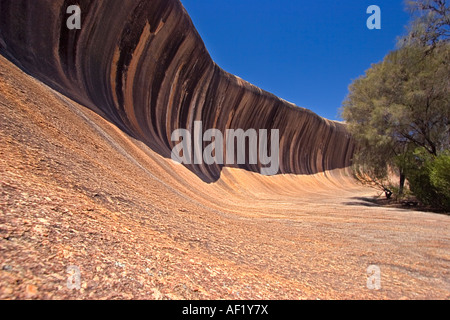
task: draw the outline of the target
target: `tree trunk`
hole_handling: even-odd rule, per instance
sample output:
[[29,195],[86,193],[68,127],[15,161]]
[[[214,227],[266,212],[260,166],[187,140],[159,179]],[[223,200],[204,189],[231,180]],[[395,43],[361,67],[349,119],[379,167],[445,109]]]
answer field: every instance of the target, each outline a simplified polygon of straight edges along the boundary
[[399,191],[399,195],[403,195],[405,182],[406,178],[406,177],[403,171],[401,171],[400,174],[400,178]]
[[390,199],[391,198],[393,193],[391,193],[393,192],[385,188],[384,191],[385,189],[385,195],[387,199]]

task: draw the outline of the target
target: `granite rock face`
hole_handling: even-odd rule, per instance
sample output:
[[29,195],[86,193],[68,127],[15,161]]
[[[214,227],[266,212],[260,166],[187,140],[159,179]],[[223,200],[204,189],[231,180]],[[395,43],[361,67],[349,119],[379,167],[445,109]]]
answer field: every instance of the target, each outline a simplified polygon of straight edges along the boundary
[[[350,166],[355,145],[343,124],[324,119],[310,111],[293,105],[226,72],[214,63],[182,4],[177,0],[110,0],[106,1],[74,0],[1,0],[0,5],[0,52],[28,73],[56,89],[65,95],[90,108],[133,137],[142,141],[161,155],[169,158],[172,149],[176,143],[171,141],[171,133],[177,129],[189,129],[192,133],[195,121],[202,121],[204,129],[216,128],[224,132],[228,129],[280,129],[280,173],[312,174]],[[188,165],[188,167],[206,182],[216,181],[220,176],[222,165]],[[74,4],[80,5],[82,22],[80,30],[69,30],[66,25],[68,17],[67,8]],[[238,165],[245,170],[260,172],[261,165]]]

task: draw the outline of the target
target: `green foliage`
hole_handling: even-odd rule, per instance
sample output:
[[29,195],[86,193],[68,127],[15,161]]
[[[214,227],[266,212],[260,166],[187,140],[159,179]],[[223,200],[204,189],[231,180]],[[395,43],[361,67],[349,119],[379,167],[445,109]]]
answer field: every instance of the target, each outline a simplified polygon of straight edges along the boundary
[[407,36],[401,39],[400,45],[405,46],[416,45],[433,47],[437,42],[446,41],[450,38],[450,6],[449,1],[443,0],[408,0],[406,2],[408,10],[413,17],[413,20],[409,27],[409,32]]
[[450,105],[449,89],[450,85],[450,44],[442,43],[434,50],[426,55],[425,48],[417,47],[405,47],[391,53],[380,63],[374,65],[367,71],[365,76],[360,78],[353,82],[349,89],[350,93],[344,104],[341,114],[349,125],[350,130],[357,140],[373,147],[387,149],[386,159],[389,159],[404,152],[411,143],[417,146],[426,148],[429,152],[434,154],[448,148],[450,139],[449,133]]
[[416,153],[416,159],[417,167],[411,169],[408,174],[408,180],[410,184],[410,188],[413,193],[422,203],[450,212],[450,152],[445,152],[436,157],[427,155],[423,152]]
[[[424,203],[443,208],[448,208],[450,184],[449,179],[450,174],[448,152],[450,145],[450,45],[449,37],[450,9],[445,0],[417,0],[408,2],[414,18],[410,28],[410,33],[398,50],[389,53],[382,62],[372,65],[365,75],[355,80],[349,87],[349,94],[341,110],[341,116],[347,122],[349,130],[353,135],[359,146],[354,158],[355,176],[364,183],[384,191],[391,191],[398,197],[404,194],[404,186],[409,183],[411,191]],[[397,184],[392,182],[393,177],[399,180]]]
[[430,178],[431,182],[436,189],[440,192],[444,194],[450,199],[450,152],[447,151],[436,158],[432,165],[430,169]]

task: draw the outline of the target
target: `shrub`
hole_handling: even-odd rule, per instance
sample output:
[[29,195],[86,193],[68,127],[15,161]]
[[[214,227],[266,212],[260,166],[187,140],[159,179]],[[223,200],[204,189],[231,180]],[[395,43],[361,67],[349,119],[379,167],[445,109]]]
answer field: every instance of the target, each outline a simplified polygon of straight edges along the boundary
[[410,169],[408,173],[408,179],[411,191],[423,204],[428,205],[450,212],[450,152],[442,152],[438,157],[424,157],[423,154],[416,154],[418,166],[414,169]]

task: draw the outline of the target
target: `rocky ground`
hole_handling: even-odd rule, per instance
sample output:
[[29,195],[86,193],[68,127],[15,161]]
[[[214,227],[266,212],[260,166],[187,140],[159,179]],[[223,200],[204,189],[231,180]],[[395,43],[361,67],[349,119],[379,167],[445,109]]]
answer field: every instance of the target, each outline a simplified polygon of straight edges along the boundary
[[[375,193],[357,185],[343,170],[308,176],[288,175],[269,177],[234,169],[224,169],[218,182],[206,184],[191,172],[154,152],[138,141],[132,139],[95,113],[62,96],[25,74],[1,57],[0,70],[0,299],[437,299],[450,299],[450,217],[446,215],[383,207],[364,200]],[[367,267],[377,265],[381,271],[381,290],[370,290],[367,286]],[[80,272],[80,289],[68,289],[68,279],[74,279],[68,269],[74,265]]]

